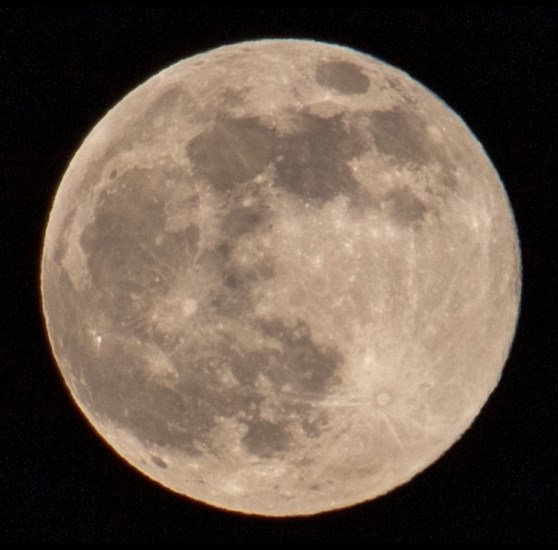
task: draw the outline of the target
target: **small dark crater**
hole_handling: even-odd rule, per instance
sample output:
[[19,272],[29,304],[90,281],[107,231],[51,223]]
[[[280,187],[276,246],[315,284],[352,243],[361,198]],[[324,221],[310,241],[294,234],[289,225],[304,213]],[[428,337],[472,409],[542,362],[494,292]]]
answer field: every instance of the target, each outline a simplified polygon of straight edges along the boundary
[[370,113],[371,132],[376,146],[379,151],[392,159],[396,164],[403,165],[410,163],[417,165],[423,165],[429,163],[431,154],[428,149],[428,141],[423,120],[412,112],[397,109],[388,111],[377,111]]
[[278,452],[286,450],[288,448],[290,440],[289,434],[278,424],[265,420],[260,419],[248,425],[248,432],[243,436],[242,441],[247,450],[253,454],[263,457],[270,457]]
[[393,217],[393,219],[402,225],[407,225],[423,219],[427,209],[423,202],[419,199],[407,188],[390,191],[386,196],[389,214]]
[[243,118],[235,119],[220,115],[211,129],[193,139],[187,146],[187,151],[195,175],[204,178],[217,189],[221,191],[232,189],[238,184],[251,179],[264,170],[271,160],[272,152],[276,145],[277,138],[272,130],[261,123],[255,118]]
[[114,180],[117,177],[118,173],[116,169],[113,169],[109,174],[109,178],[110,180]]
[[157,456],[151,455],[151,459],[154,464],[159,467],[165,469],[167,468],[167,463],[161,458]]
[[356,64],[344,61],[331,61],[319,65],[316,71],[316,81],[323,86],[333,89],[340,93],[349,95],[365,93],[369,88],[370,84],[369,80],[363,73],[361,68]]

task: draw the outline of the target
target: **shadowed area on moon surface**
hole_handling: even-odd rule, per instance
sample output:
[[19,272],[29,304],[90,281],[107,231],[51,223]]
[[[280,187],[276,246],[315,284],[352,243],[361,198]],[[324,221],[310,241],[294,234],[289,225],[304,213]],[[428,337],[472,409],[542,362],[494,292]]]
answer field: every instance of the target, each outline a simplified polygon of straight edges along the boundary
[[[307,58],[283,43],[284,51],[224,48],[208,65],[201,58],[183,65],[192,78],[169,73],[144,97],[138,91],[110,114],[112,129],[88,147],[100,150],[66,177],[63,186],[73,186],[67,208],[56,202],[57,235],[45,247],[42,280],[43,300],[52,346],[72,393],[99,431],[120,430],[110,441],[136,466],[174,490],[232,509],[282,515],[316,512],[371,498],[409,479],[450,445],[474,417],[494,383],[513,327],[514,305],[505,302],[515,283],[510,218],[487,222],[490,207],[505,212],[506,204],[487,160],[463,162],[465,151],[481,159],[467,132],[418,89],[373,61],[329,46],[309,46]],[[491,348],[482,338],[501,311],[506,331]],[[259,75],[238,83],[223,80],[222,66],[231,74]],[[470,369],[466,349],[473,349],[480,366]],[[488,295],[494,309],[485,308]]]

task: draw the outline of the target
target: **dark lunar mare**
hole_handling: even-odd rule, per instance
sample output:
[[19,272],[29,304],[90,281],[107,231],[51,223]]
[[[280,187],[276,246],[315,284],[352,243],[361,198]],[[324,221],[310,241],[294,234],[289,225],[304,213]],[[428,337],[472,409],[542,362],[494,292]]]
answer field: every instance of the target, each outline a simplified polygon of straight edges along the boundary
[[[158,173],[133,168],[114,176],[111,190],[102,194],[92,223],[85,227],[80,242],[86,255],[95,293],[93,310],[111,312],[113,325],[99,349],[81,358],[91,410],[128,430],[144,441],[179,449],[195,455],[213,449],[211,433],[219,417],[235,419],[247,428],[241,442],[249,452],[265,457],[286,449],[292,444],[293,427],[298,424],[309,437],[316,437],[327,423],[327,419],[314,413],[310,404],[325,397],[339,380],[343,357],[334,347],[318,346],[313,340],[309,326],[302,319],[292,328],[280,319],[254,319],[251,289],[261,280],[274,276],[273,261],[243,267],[236,262],[234,251],[238,239],[258,229],[265,220],[262,204],[246,208],[232,206],[226,209],[220,223],[224,240],[213,249],[199,250],[200,228],[191,224],[181,231],[170,233],[164,231],[166,217],[163,201],[154,201],[149,184]],[[147,320],[134,324],[171,290],[179,278],[195,271],[204,279],[212,276],[218,281],[205,304],[201,304],[196,328],[200,336],[189,340],[188,346],[176,346],[170,360],[178,375],[177,379],[154,376],[147,345],[160,350],[167,356],[169,337]],[[257,350],[237,349],[234,330],[238,323],[246,323],[278,343],[280,348],[268,347]],[[214,326],[221,319],[229,319],[229,329],[216,336]],[[269,396],[256,387],[257,377],[266,380],[273,392]],[[223,374],[230,371],[238,384],[223,387]],[[276,419],[263,417],[262,407],[277,409]],[[212,344],[207,344],[203,334],[213,337]],[[165,240],[155,242],[160,233],[165,233]],[[155,464],[164,468],[160,459],[153,458]],[[142,296],[140,301],[131,299],[133,294]],[[329,129],[339,131],[336,121]]]
[[318,65],[315,75],[316,81],[321,85],[347,95],[362,94],[368,91],[370,84],[369,80],[357,64],[345,61],[329,61]]
[[325,118],[301,110],[296,116],[296,130],[289,135],[281,135],[255,118],[243,118],[235,119],[219,116],[212,127],[193,139],[186,148],[195,175],[204,179],[219,192],[231,192],[240,184],[253,178],[269,166],[273,167],[276,175],[273,179],[273,185],[287,191],[298,199],[319,207],[342,193],[353,199],[359,194],[359,183],[352,175],[348,161],[366,151],[367,147],[360,134],[346,128],[341,116]]

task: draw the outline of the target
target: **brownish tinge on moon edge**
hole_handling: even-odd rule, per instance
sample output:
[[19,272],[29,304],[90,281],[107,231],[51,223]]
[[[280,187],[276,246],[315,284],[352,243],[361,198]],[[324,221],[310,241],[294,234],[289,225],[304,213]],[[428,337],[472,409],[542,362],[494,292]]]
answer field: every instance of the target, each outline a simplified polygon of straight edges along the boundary
[[460,119],[407,75],[352,50],[304,41],[264,41],[218,49],[175,65],[134,91],[99,123],[76,154],[58,191],[45,236],[41,284],[45,317],[53,352],[76,402],[97,431],[133,466],[172,490],[221,508],[264,515],[304,515],[347,506],[376,497],[409,480],[442,454],[472,422],[498,380],[513,336],[519,301],[519,255],[513,218],[503,188],[485,153]]

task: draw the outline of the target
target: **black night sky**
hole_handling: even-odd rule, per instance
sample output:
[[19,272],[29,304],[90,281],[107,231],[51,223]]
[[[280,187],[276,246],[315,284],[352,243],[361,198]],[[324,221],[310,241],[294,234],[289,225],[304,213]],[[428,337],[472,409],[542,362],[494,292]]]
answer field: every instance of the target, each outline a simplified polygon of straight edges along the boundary
[[[558,264],[556,260],[557,170],[557,9],[534,8],[454,9],[444,8],[274,9],[263,8],[202,8],[0,8],[0,250],[2,282],[0,420],[0,542],[326,542],[556,542],[558,538],[557,458],[556,291]],[[71,402],[50,352],[43,326],[38,285],[42,236],[56,188],[71,158],[94,124],[123,96],[156,72],[183,58],[230,42],[271,37],[319,39],[353,47],[399,67],[434,91],[464,119],[482,143],[505,184],[518,224],[524,274],[522,304],[517,334],[500,384],[472,428],[444,457],[410,483],[383,498],[346,510],[308,518],[273,520],[248,517],[216,510],[167,492],[130,468],[101,441]]]

